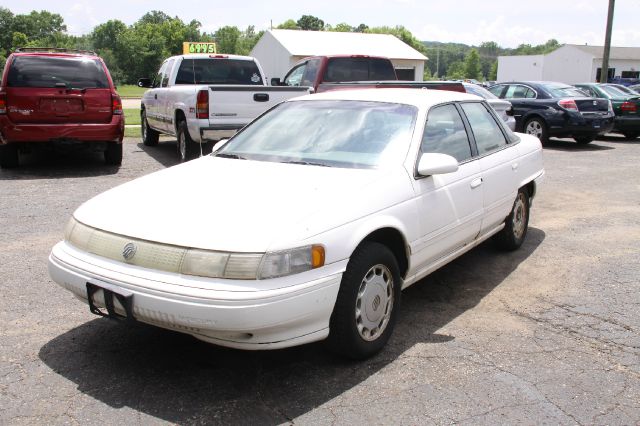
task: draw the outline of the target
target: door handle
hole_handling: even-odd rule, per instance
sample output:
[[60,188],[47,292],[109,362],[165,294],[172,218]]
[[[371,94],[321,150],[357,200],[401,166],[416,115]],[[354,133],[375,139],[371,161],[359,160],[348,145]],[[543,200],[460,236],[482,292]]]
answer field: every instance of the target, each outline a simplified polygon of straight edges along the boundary
[[154,94],[154,99],[158,100],[157,99],[157,94]]
[[515,162],[517,163],[513,163],[511,167],[512,167],[512,171],[513,169],[514,171],[518,169],[519,165],[519,163]]
[[480,177],[481,178],[477,178],[473,180],[472,180],[471,184],[471,188],[474,189],[478,187],[483,183],[483,179]]
[[256,93],[258,94],[254,94],[253,99],[257,102],[265,102],[269,101],[269,95],[265,93]]

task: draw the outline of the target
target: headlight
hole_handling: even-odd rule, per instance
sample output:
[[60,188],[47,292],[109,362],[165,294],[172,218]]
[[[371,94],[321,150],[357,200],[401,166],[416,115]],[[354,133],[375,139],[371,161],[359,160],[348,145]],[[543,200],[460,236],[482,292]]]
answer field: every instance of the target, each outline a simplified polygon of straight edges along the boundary
[[[65,240],[80,249],[96,255],[132,265],[152,269],[195,276],[229,279],[250,280],[274,278],[299,273],[323,266],[325,259],[324,248],[318,244],[282,251],[262,253],[233,253],[182,247],[137,239],[115,234],[84,225],[72,218],[65,228]],[[131,242],[136,248],[132,257],[125,259],[123,255],[123,248]]]

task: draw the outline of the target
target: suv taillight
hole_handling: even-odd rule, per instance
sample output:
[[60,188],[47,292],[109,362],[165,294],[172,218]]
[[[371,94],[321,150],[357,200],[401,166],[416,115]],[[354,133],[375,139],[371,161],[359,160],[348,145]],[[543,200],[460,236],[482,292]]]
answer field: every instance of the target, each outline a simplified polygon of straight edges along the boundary
[[578,111],[578,107],[576,103],[573,99],[563,99],[559,101],[558,100],[558,105],[562,108],[568,110]]
[[196,118],[201,119],[208,119],[209,115],[209,100],[208,89],[206,90],[201,90],[197,93],[196,106]]
[[0,115],[3,115],[7,113],[7,105],[6,100],[7,98],[6,93],[0,92]]
[[123,110],[121,98],[116,94],[112,93],[111,97],[112,101],[112,114],[117,115],[121,115],[123,114]]
[[623,111],[632,112],[636,112],[637,110],[637,106],[635,103],[627,101],[625,101],[621,106],[621,110]]

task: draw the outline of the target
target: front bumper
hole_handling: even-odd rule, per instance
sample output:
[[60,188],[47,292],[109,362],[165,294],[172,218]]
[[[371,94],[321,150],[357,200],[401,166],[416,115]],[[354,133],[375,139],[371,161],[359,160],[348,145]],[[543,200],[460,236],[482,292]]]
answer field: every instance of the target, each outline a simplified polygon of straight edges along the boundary
[[[298,274],[298,282],[292,284],[291,278],[269,280],[269,287],[244,291],[243,281],[231,281],[237,291],[230,291],[229,280],[214,280],[153,271],[113,261],[83,252],[65,242],[60,242],[53,249],[49,258],[49,272],[54,281],[87,303],[87,283],[117,289],[133,295],[133,313],[136,320],[168,329],[190,334],[199,339],[224,346],[242,349],[274,349],[298,345],[324,339],[328,336],[329,321],[335,302],[346,261],[335,265],[328,265],[315,271],[311,280],[303,278],[307,273]],[[328,273],[323,275],[317,272],[325,268]],[[214,289],[207,288],[208,281]],[[95,301],[100,308],[101,301]]]

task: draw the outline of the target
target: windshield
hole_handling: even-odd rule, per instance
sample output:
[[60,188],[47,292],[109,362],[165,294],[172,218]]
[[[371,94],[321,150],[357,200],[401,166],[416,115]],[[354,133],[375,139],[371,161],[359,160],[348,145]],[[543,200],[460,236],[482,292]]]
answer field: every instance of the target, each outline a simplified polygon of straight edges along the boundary
[[602,85],[604,86],[600,86],[601,90],[602,90],[607,94],[613,98],[625,98],[629,97],[629,94],[624,92],[624,91],[614,86],[606,86]]
[[546,84],[542,86],[555,98],[568,97],[584,97],[586,96],[584,92],[572,86],[556,84]]
[[390,164],[400,163],[406,156],[416,118],[417,108],[409,105],[377,102],[325,100],[321,101],[295,101],[281,104],[264,115],[235,136],[222,148],[213,155],[222,157],[274,162],[284,162],[323,166],[354,168],[375,168]]
[[99,88],[109,88],[108,79],[100,61],[96,59],[68,57],[36,56],[17,56],[10,65],[8,74],[7,87],[26,87],[53,88],[61,86],[68,88],[80,89]]
[[464,85],[466,92],[483,98],[486,99],[498,99],[498,97],[484,88],[480,86],[473,84],[464,84]]

